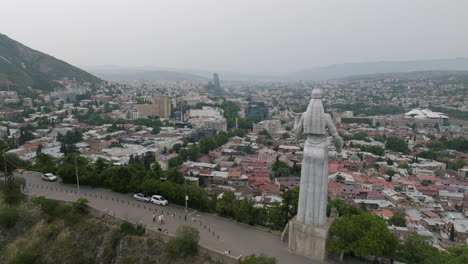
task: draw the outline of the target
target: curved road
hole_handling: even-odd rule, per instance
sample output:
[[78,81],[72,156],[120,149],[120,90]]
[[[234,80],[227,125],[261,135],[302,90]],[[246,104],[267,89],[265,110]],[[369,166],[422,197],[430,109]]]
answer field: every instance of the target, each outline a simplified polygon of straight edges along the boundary
[[[224,218],[190,209],[187,221],[184,220],[185,214],[183,207],[172,205],[164,207],[136,201],[128,194],[117,193],[104,189],[85,187],[81,186],[79,195],[76,185],[67,185],[56,182],[48,182],[42,181],[38,172],[24,172],[21,176],[26,179],[26,193],[33,195],[42,195],[48,198],[69,201],[74,201],[81,197],[85,198],[89,201],[89,205],[95,208],[113,213],[119,217],[155,228],[167,228],[169,233],[174,234],[179,225],[190,225],[196,227],[200,232],[200,245],[222,252],[229,249],[233,256],[256,254],[264,254],[276,257],[280,263],[290,264],[319,263],[298,255],[289,252],[286,243],[282,243],[279,236],[269,232]],[[157,216],[163,212],[166,224],[162,225],[152,222],[152,215],[155,211]]]

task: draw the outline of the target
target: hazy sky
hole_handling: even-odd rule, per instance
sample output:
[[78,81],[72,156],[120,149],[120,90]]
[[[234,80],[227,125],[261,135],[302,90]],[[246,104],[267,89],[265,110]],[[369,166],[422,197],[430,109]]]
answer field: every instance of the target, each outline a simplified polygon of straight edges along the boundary
[[76,65],[98,65],[111,64],[127,66],[141,66],[148,65],[209,70],[229,70],[243,72],[283,72],[324,65],[351,62],[468,57],[468,0],[436,0],[344,0],[340,1],[326,0],[165,0],[0,0],[0,32],[31,47]]

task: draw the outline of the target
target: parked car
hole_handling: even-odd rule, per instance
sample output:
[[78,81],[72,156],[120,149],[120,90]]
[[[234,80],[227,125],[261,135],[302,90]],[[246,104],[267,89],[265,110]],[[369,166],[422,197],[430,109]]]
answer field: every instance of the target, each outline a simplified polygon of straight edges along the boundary
[[163,196],[159,195],[153,195],[151,198],[151,202],[158,205],[165,206],[169,203],[168,202]]
[[47,181],[54,182],[52,181],[57,181],[58,177],[51,173],[46,173],[41,176],[42,180]]
[[137,193],[133,195],[133,198],[136,200],[144,202],[149,202],[151,201],[151,197],[146,195],[143,193]]

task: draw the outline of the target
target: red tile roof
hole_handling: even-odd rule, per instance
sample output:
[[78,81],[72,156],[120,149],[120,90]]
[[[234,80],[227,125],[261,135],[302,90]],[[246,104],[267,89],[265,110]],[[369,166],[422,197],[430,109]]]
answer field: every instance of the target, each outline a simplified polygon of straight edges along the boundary
[[439,218],[440,216],[434,212],[433,212],[429,210],[425,211],[423,211],[422,214],[423,214],[430,218]]

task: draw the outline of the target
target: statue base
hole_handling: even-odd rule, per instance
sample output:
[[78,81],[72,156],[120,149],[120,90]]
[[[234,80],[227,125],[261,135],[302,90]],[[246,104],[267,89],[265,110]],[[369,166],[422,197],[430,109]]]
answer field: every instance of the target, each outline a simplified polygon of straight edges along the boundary
[[310,225],[301,223],[294,217],[288,224],[288,229],[289,237],[288,242],[289,250],[295,253],[312,259],[318,261],[325,262],[327,256],[327,252],[326,245],[328,236],[328,232],[330,225],[330,221],[327,221],[327,223],[321,226]]

